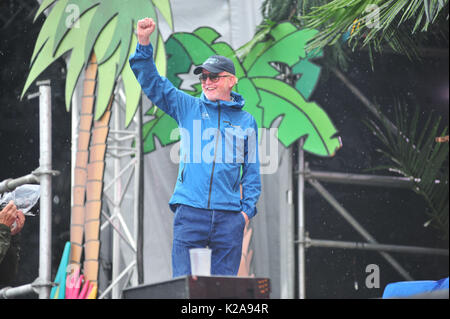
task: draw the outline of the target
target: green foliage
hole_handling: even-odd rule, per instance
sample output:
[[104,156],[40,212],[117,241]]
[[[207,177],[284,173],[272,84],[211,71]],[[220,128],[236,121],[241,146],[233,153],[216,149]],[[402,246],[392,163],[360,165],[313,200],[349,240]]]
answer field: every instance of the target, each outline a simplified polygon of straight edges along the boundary
[[366,47],[373,67],[374,53],[381,53],[388,48],[413,60],[420,60],[422,54],[420,49],[432,40],[448,44],[448,0],[335,0],[331,1],[321,0],[265,0],[262,5],[261,10],[264,20],[261,27],[287,20],[301,28],[312,28],[320,31],[308,45],[307,50],[321,49],[326,51],[324,57],[324,64],[346,70],[350,60],[349,49],[353,50]]
[[[273,26],[279,23],[287,21],[290,22],[300,29],[307,28],[307,21],[302,18],[316,8],[328,3],[330,1],[324,0],[265,0],[261,7],[261,12],[263,17],[263,21],[258,27],[259,30],[253,39],[268,33]],[[330,45],[321,47],[319,51],[324,52],[322,61],[322,65],[336,66],[343,70],[347,70],[350,59],[347,52],[348,47],[344,41],[336,41],[335,43]],[[328,76],[326,67],[322,76]],[[320,31],[323,27],[315,28]],[[317,37],[319,34],[318,32],[313,39]],[[248,45],[252,45],[251,41]],[[252,48],[246,48],[249,50]],[[309,50],[307,46],[307,51]]]
[[300,17],[310,12],[313,8],[319,7],[328,3],[330,1],[324,0],[265,0],[262,4],[261,8],[261,12],[264,19],[276,22],[288,21],[299,27],[306,27],[306,26]]
[[430,114],[424,122],[420,117],[420,109],[416,109],[412,117],[408,115],[408,109],[400,105],[396,108],[394,124],[398,127],[398,134],[393,134],[389,123],[384,119],[379,127],[373,120],[367,123],[369,127],[376,135],[384,147],[378,150],[390,161],[391,165],[377,167],[373,170],[387,170],[398,173],[413,180],[415,184],[414,191],[423,197],[428,205],[429,209],[430,222],[439,229],[444,236],[448,239],[449,223],[449,187],[448,183],[449,177],[449,143],[436,143],[436,137],[448,135],[448,126],[442,127],[441,118]]
[[411,58],[419,57],[418,46],[418,37],[413,37],[419,32],[428,31],[431,25],[436,22],[439,16],[444,15],[448,6],[448,0],[355,0],[351,1],[343,0],[334,0],[313,10],[302,17],[308,28],[319,28],[321,31],[310,44],[310,49],[321,48],[343,40],[348,40],[352,48],[360,45],[369,47],[369,51],[381,52],[384,45],[388,45],[395,51],[405,54]]
[[[103,114],[109,102],[116,83],[122,75],[126,97],[126,125],[129,124],[137,108],[141,94],[141,90],[128,64],[128,57],[134,51],[137,41],[133,31],[138,20],[147,17],[153,17],[157,22],[156,6],[172,26],[169,0],[156,1],[154,6],[150,0],[95,0],[91,1],[79,0],[44,0],[38,10],[36,18],[53,5],[37,39],[31,61],[30,71],[22,93],[22,98],[30,86],[46,68],[58,59],[70,53],[70,58],[67,73],[65,98],[67,111],[70,109],[71,101],[78,80],[83,70],[87,65],[93,52],[98,62],[97,95],[95,110],[95,119],[99,119]],[[151,37],[153,45],[158,46],[160,36],[157,30]],[[164,50],[156,50],[164,55]]]
[[[309,96],[318,80],[321,69],[309,60],[318,57],[322,53],[308,54],[305,50],[305,45],[317,31],[308,29],[304,30],[299,30],[290,23],[282,23],[271,28],[266,37],[254,43],[243,59],[239,59],[236,53],[228,44],[215,41],[221,36],[214,30],[206,27],[200,28],[191,33],[175,33],[166,41],[166,47],[169,58],[168,63],[168,79],[177,86],[181,85],[179,74],[187,74],[193,65],[199,65],[212,55],[217,54],[229,57],[234,62],[236,69],[236,75],[239,81],[234,91],[241,92],[246,100],[246,105],[244,109],[254,116],[259,128],[270,128],[276,119],[283,118],[278,128],[278,139],[284,146],[288,147],[302,136],[306,136],[305,150],[320,156],[332,156],[342,146],[339,137],[334,136],[337,132],[327,115],[317,104],[306,100]],[[177,127],[175,122],[165,119],[169,116],[161,112],[145,124],[144,145],[144,152],[151,152],[154,148],[154,138],[158,139],[163,146],[176,140],[170,140],[171,131]],[[275,63],[282,63],[302,76],[294,88],[277,78],[282,75]],[[198,96],[201,92],[201,87],[199,83],[186,93]]]

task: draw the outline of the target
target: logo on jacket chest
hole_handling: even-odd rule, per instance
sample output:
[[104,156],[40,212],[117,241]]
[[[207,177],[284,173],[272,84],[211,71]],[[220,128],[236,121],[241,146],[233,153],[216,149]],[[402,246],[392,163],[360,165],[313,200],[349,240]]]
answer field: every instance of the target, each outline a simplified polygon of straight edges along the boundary
[[[192,126],[178,128],[181,139],[180,152],[186,162],[201,163],[243,163],[245,159],[249,163],[255,163],[257,154],[257,133],[252,128],[242,129],[241,126],[232,124],[231,121],[225,120],[221,121],[220,129],[211,122],[204,123],[200,120],[193,120]],[[248,150],[248,158],[244,159],[244,150]]]
[[238,125],[235,125],[233,124],[229,121],[224,120],[223,122],[224,124],[228,124],[230,126],[234,128],[238,129],[242,128]]

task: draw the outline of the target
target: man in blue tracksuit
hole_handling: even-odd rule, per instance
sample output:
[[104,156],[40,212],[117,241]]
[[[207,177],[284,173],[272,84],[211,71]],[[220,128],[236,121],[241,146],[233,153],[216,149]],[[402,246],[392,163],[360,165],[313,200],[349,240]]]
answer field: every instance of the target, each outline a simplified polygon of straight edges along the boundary
[[242,110],[245,102],[242,96],[232,91],[232,87],[237,83],[234,66],[231,60],[222,56],[212,56],[193,72],[199,74],[203,93],[199,99],[177,89],[165,78],[159,75],[153,60],[153,49],[149,39],[156,26],[152,19],[146,18],[139,21],[137,27],[138,44],[135,52],[129,59],[130,65],[144,92],[152,102],[177,121],[179,126],[181,139],[179,172],[174,192],[169,204],[171,209],[175,212],[172,257],[173,277],[190,274],[189,248],[209,247],[212,251],[211,266],[211,275],[236,275],[240,264],[244,226],[256,213],[256,204],[260,195],[261,187],[258,148],[257,126],[253,116]]

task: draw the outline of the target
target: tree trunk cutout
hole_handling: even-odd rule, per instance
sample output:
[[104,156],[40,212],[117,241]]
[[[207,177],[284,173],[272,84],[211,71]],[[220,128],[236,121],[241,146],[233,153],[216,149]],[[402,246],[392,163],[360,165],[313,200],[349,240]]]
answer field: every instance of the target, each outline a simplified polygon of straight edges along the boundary
[[78,139],[75,168],[73,192],[73,203],[71,215],[71,227],[70,232],[71,250],[70,257],[71,271],[70,275],[80,273],[84,238],[84,262],[83,267],[85,279],[97,286],[99,262],[98,261],[100,245],[99,239],[101,204],[103,185],[103,178],[105,165],[106,143],[108,134],[112,103],[115,98],[112,94],[108,107],[102,117],[97,121],[93,121],[97,72],[98,66],[94,53],[86,69],[83,84],[83,93],[78,135]]

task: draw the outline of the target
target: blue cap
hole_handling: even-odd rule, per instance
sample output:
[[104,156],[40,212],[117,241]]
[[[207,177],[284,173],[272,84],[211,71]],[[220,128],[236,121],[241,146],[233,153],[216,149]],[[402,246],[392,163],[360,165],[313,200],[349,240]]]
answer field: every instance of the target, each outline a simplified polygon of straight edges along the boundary
[[234,75],[235,75],[235,68],[233,63],[230,59],[223,56],[218,55],[214,55],[214,56],[209,57],[203,64],[195,68],[194,73],[195,74],[200,74],[202,71],[204,69],[212,73],[219,73],[225,71]]

